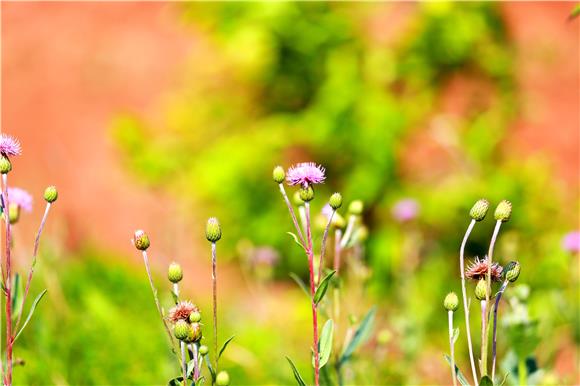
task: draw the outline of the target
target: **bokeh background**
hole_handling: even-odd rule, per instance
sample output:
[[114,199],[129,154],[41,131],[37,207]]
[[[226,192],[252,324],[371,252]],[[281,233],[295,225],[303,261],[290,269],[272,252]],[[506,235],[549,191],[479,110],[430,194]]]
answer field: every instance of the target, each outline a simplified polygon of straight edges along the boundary
[[[578,254],[562,243],[568,233],[579,229],[579,65],[579,20],[570,17],[574,3],[556,2],[447,3],[170,3],[2,2],[2,130],[21,139],[24,152],[14,163],[12,182],[37,196],[34,213],[23,216],[16,231],[15,247],[21,270],[27,269],[35,229],[42,214],[41,193],[45,185],[56,184],[61,192],[45,234],[33,291],[49,290],[15,352],[26,364],[15,371],[18,384],[161,384],[176,373],[152,300],[141,259],[129,242],[134,230],[143,227],[152,239],[151,259],[166,306],[171,303],[165,277],[166,264],[175,259],[185,267],[184,291],[210,315],[210,252],[202,230],[208,216],[219,216],[224,232],[219,258],[221,336],[237,335],[223,360],[236,384],[290,384],[294,381],[283,355],[292,356],[304,374],[308,371],[310,332],[309,305],[288,274],[307,275],[306,260],[286,234],[292,228],[271,176],[272,166],[312,160],[327,167],[327,181],[317,192],[316,211],[332,191],[341,191],[346,200],[363,199],[369,235],[364,250],[366,273],[364,291],[352,291],[349,301],[359,306],[379,305],[375,331],[350,371],[356,384],[443,384],[448,382],[446,316],[440,305],[446,292],[459,289],[457,251],[468,221],[467,210],[481,196],[496,203],[505,197],[514,203],[513,219],[503,229],[496,253],[501,262],[519,259],[523,267],[519,282],[530,286],[526,303],[531,319],[538,320],[539,343],[529,355],[539,369],[532,381],[541,384],[577,384],[579,339]],[[477,227],[467,249],[469,257],[484,255],[493,224],[490,219]],[[404,221],[392,210],[402,200],[412,200],[419,208],[413,217]],[[512,351],[500,329],[500,351],[509,372]],[[465,340],[459,337],[459,364],[468,372]]]

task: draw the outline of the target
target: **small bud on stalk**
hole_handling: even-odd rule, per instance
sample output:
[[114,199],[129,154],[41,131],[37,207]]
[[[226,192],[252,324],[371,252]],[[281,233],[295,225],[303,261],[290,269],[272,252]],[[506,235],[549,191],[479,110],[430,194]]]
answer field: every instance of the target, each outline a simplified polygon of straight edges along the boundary
[[148,249],[150,245],[150,241],[146,233],[142,230],[138,230],[136,231],[135,232],[133,242],[135,246],[138,250],[144,251]]
[[283,167],[279,166],[276,166],[273,170],[273,179],[276,183],[280,184],[283,183],[286,177],[285,171]]
[[0,172],[1,174],[5,174],[9,173],[12,169],[12,165],[8,157],[6,157],[2,155],[1,157],[0,155]]
[[302,200],[305,202],[309,202],[313,200],[314,196],[314,191],[311,185],[308,186],[299,190],[300,198]]
[[329,204],[331,208],[335,210],[339,209],[342,205],[342,196],[339,192],[332,194],[329,200]]
[[520,272],[521,267],[519,262],[515,261],[510,261],[512,262],[508,263],[504,269],[505,271],[505,278],[510,282],[514,282],[518,279]]
[[197,323],[200,322],[201,318],[201,313],[198,311],[194,311],[190,314],[189,319],[189,321],[193,323]]
[[349,213],[353,215],[360,215],[363,213],[364,205],[362,201],[360,200],[355,200],[350,203],[348,210]]
[[490,205],[488,200],[484,199],[479,199],[474,205],[471,209],[469,213],[470,217],[474,220],[478,221],[482,221],[485,217],[488,211]]
[[179,340],[184,340],[188,337],[190,326],[185,320],[179,320],[175,323],[174,328],[174,333],[175,337]]
[[174,262],[173,262],[169,265],[168,272],[168,277],[169,281],[175,284],[180,282],[183,278],[183,272],[182,268],[178,263]]
[[222,233],[220,225],[217,219],[218,218],[213,217],[209,219],[208,220],[206,227],[206,236],[207,240],[213,243],[217,242],[221,239]]
[[46,188],[44,194],[44,198],[48,203],[52,203],[56,201],[58,197],[58,192],[55,186],[50,186]]
[[478,300],[486,300],[487,290],[488,289],[486,280],[485,279],[481,279],[477,284],[475,290],[475,295]]
[[217,375],[216,380],[216,384],[219,386],[228,386],[230,382],[230,378],[228,373],[225,371],[220,371]]
[[209,350],[208,346],[204,345],[201,345],[199,348],[199,353],[204,356],[208,354]]
[[495,211],[494,216],[497,221],[507,222],[510,218],[511,216],[512,206],[511,202],[506,200],[502,200],[497,206]]
[[457,295],[453,292],[452,292],[448,294],[447,295],[444,300],[444,308],[448,311],[455,311],[458,309],[459,301]]

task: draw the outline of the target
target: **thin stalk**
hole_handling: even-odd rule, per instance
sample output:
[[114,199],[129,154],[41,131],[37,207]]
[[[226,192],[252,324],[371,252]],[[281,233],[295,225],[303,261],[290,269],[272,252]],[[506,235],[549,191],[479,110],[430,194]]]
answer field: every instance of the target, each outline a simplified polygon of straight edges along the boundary
[[322,241],[320,257],[319,264],[319,270],[317,284],[319,284],[321,279],[322,279],[322,273],[324,262],[324,258],[326,247],[326,242],[328,235],[328,234],[333,217],[336,211],[333,208],[331,215],[330,215],[326,226],[323,234]]
[[453,333],[453,314],[454,312],[450,310],[449,312],[448,310],[448,322],[449,336],[450,352],[451,364],[450,362],[451,367],[451,371],[453,383],[453,386],[457,386],[457,382],[455,368],[454,350]]
[[300,218],[301,230],[305,230],[306,228],[306,222],[305,209],[303,205],[299,205],[301,206],[298,206],[298,210],[299,218]]
[[[29,271],[24,293],[21,304],[21,310],[23,310],[29,291],[37,259],[40,238],[48,216],[51,207],[51,203],[47,202],[45,209],[45,211],[38,230],[36,235],[31,266]],[[21,312],[18,317],[15,325],[15,329],[18,330],[23,312]]]
[[482,299],[481,304],[481,340],[482,338],[481,347],[481,360],[480,367],[481,365],[480,371],[483,376],[487,375],[487,336],[486,332],[487,328],[487,301]]
[[[487,260],[488,270],[486,276],[487,287],[486,296],[486,300],[487,304],[491,304],[490,302],[491,290],[491,272],[493,261],[493,253],[496,241],[501,227],[502,221],[498,220],[496,222],[490,243]],[[482,339],[485,339],[482,341],[482,362],[484,358],[487,360],[487,351],[489,337],[488,330],[484,331],[485,335]],[[483,376],[487,375],[487,361],[482,363],[482,367],[486,371],[481,375]],[[484,354],[483,349],[486,349]]]
[[183,378],[183,386],[187,386],[187,359],[186,346],[185,342],[181,341],[180,340],[181,356],[181,362]]
[[2,174],[3,188],[3,197],[6,210],[4,215],[6,227],[5,234],[6,281],[5,279],[6,299],[5,311],[6,319],[6,366],[5,383],[12,386],[12,364],[13,348],[12,325],[12,294],[11,290],[12,284],[11,259],[11,228],[8,211],[9,205],[8,189],[7,174]]
[[496,358],[497,328],[497,322],[498,308],[502,295],[506,288],[509,282],[508,280],[505,280],[500,289],[496,295],[494,310],[493,330],[492,347],[492,381],[495,377]]
[[315,379],[315,386],[319,386],[319,357],[318,342],[317,307],[316,303],[314,301],[315,290],[313,261],[314,259],[312,247],[312,242],[310,218],[310,210],[309,203],[305,201],[306,221],[307,245],[307,251],[309,266],[310,280],[311,300],[313,324],[313,348],[315,367],[314,371]]
[[218,353],[217,316],[217,275],[216,271],[217,261],[217,252],[216,243],[212,241],[212,281],[213,303],[213,327],[214,337],[215,369],[216,375],[218,372]]
[[201,363],[200,364],[199,349],[199,343],[195,342],[192,346],[193,346],[193,350],[194,370],[193,379],[196,384],[199,378],[199,370]]
[[356,219],[356,215],[350,215],[346,230],[340,244],[341,248],[347,247],[346,246],[353,232]]
[[[338,328],[340,316],[340,289],[337,287],[333,289],[333,301],[334,327],[336,332],[333,337],[335,341],[333,344],[335,348],[335,359],[336,360],[335,369],[339,386],[342,386],[343,380],[339,358],[341,347],[338,346]],[[336,272],[335,276],[339,277],[340,263],[340,257],[341,249],[340,245],[342,234],[341,229],[336,229],[334,239],[334,256],[333,267]]]
[[469,225],[464,236],[460,249],[460,268],[462,291],[463,306],[465,315],[466,333],[467,337],[470,360],[473,378],[475,386],[478,386],[478,381],[474,357],[470,329],[469,310],[467,298],[467,293],[466,288],[464,255],[466,243],[474,227],[476,222],[475,220],[471,220]]
[[527,369],[526,362],[525,358],[518,358],[518,376],[519,382],[517,383],[521,386],[526,386],[527,384]]
[[293,222],[298,234],[298,236],[303,246],[304,246],[305,242],[303,234],[301,229],[299,225],[292,205],[289,200],[287,195],[283,184],[281,183],[279,186],[280,191],[288,208],[290,214]]

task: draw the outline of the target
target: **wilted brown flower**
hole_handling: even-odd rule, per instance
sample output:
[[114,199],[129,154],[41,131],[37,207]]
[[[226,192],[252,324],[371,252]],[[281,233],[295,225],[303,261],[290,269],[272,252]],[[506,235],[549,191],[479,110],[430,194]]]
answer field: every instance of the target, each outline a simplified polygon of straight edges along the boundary
[[[472,264],[468,266],[465,272],[465,276],[469,279],[477,281],[481,279],[485,279],[488,271],[489,266],[487,256],[486,258],[481,260],[477,257]],[[496,262],[491,265],[491,277],[492,281],[501,282],[502,276],[503,267]]]
[[170,309],[167,319],[174,323],[180,320],[188,320],[191,313],[195,311],[199,311],[198,307],[189,301],[180,301],[176,306]]

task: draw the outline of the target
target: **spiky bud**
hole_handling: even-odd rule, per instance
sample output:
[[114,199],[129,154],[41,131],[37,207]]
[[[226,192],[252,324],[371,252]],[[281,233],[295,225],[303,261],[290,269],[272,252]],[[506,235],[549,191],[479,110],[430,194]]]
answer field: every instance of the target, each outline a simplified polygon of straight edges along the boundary
[[216,381],[217,386],[228,386],[230,382],[230,378],[228,373],[225,371],[221,371],[217,374]]
[[283,183],[286,177],[284,168],[281,166],[276,166],[273,170],[273,175],[272,173],[273,179],[274,181],[279,184]]
[[342,196],[340,193],[336,192],[337,193],[332,194],[329,200],[329,204],[331,208],[335,210],[339,209],[342,205]]
[[199,348],[199,353],[203,356],[207,355],[209,351],[209,350],[208,346],[205,345],[201,345]]
[[494,215],[495,219],[498,221],[506,222],[510,219],[512,210],[512,205],[510,201],[506,200],[502,200],[498,205],[496,208]]
[[8,215],[10,224],[15,224],[18,222],[20,215],[21,209],[20,211],[20,206],[14,203],[10,203],[9,206]]
[[183,278],[183,272],[182,268],[178,263],[174,262],[173,262],[169,265],[168,272],[168,277],[169,281],[175,284],[175,283],[179,283]]
[[520,273],[521,267],[519,262],[515,261],[511,261],[506,265],[504,269],[506,281],[507,280],[511,282],[515,282],[518,278]]
[[487,292],[488,287],[485,279],[480,279],[477,284],[475,290],[475,295],[478,300],[486,300]]
[[207,240],[213,243],[214,243],[220,240],[222,235],[221,228],[218,220],[214,217],[208,219],[206,227],[206,236]]
[[196,342],[200,341],[202,337],[202,333],[201,326],[199,323],[193,323],[189,325],[187,336],[184,340],[185,342],[190,343]]
[[197,323],[200,322],[201,318],[201,313],[198,311],[194,311],[190,314],[189,319],[189,321],[193,323]]
[[46,188],[44,192],[44,198],[48,203],[52,203],[56,201],[58,197],[58,192],[55,186],[50,186]]
[[351,202],[348,209],[348,212],[353,215],[360,215],[362,214],[364,209],[364,205],[362,201],[360,200],[355,200]]
[[469,213],[470,217],[474,220],[478,221],[482,221],[485,217],[488,211],[489,207],[490,204],[488,200],[484,199],[480,199],[474,204]]
[[1,174],[5,174],[9,173],[12,169],[12,165],[7,156],[1,155],[0,158],[0,172]]
[[446,296],[444,300],[444,308],[448,311],[455,311],[458,309],[459,301],[457,295],[453,292],[449,292]]
[[135,230],[133,242],[135,246],[138,250],[144,251],[148,249],[150,245],[150,241],[146,233],[142,230],[137,230],[136,232]]
[[303,200],[304,202],[308,202],[314,199],[314,191],[312,187],[313,186],[308,185],[307,187],[303,187],[299,189],[300,199]]
[[332,226],[334,226],[336,228],[343,229],[345,226],[346,228],[346,222],[343,216],[342,217],[339,213],[335,213],[332,219]]
[[186,340],[188,336],[190,328],[190,325],[184,320],[179,320],[175,323],[174,328],[174,336],[179,340]]

